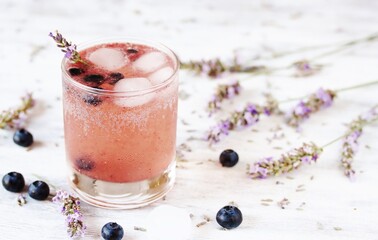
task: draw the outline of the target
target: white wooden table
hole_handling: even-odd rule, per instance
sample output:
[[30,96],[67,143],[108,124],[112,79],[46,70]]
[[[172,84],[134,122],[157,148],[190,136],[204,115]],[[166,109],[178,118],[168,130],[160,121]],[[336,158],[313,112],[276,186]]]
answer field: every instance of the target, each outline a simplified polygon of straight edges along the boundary
[[[356,46],[342,52],[319,59],[317,63],[327,65],[320,73],[307,78],[293,78],[290,70],[267,76],[257,76],[242,82],[243,92],[230,103],[224,104],[224,112],[209,118],[204,109],[217,83],[247,77],[236,75],[214,80],[181,71],[181,96],[179,106],[178,145],[186,143],[192,152],[184,151],[184,157],[189,162],[179,162],[177,184],[164,200],[142,209],[123,211],[104,210],[83,204],[85,220],[89,227],[86,239],[100,239],[101,226],[110,221],[116,221],[124,227],[127,239],[137,240],[146,239],[146,232],[132,230],[134,226],[143,227],[145,218],[152,208],[164,203],[182,208],[193,214],[193,239],[209,240],[250,239],[378,239],[378,165],[377,124],[366,128],[361,139],[360,149],[355,159],[356,181],[351,183],[343,174],[339,165],[340,143],[328,147],[316,165],[307,166],[292,174],[264,180],[250,180],[246,174],[246,165],[266,156],[278,156],[282,152],[310,140],[322,145],[345,131],[344,125],[378,101],[377,86],[340,94],[333,107],[315,115],[303,125],[303,131],[298,133],[285,125],[280,117],[262,118],[259,124],[246,130],[235,132],[211,148],[204,141],[187,141],[191,137],[202,138],[207,129],[233,109],[244,106],[245,101],[262,102],[264,92],[270,92],[280,100],[310,93],[319,87],[339,88],[378,78],[378,42]],[[280,52],[304,47],[335,43],[362,37],[378,31],[378,2],[373,0],[293,1],[288,0],[258,1],[237,0],[199,1],[148,0],[136,1],[96,1],[0,0],[0,79],[1,83],[0,110],[16,106],[25,91],[32,91],[37,101],[27,127],[34,135],[35,143],[30,152],[12,143],[12,132],[0,130],[0,176],[12,171],[21,172],[29,183],[40,176],[58,188],[69,189],[66,181],[61,96],[60,69],[61,55],[47,35],[57,29],[74,42],[80,42],[107,36],[137,36],[162,42],[174,49],[182,60],[218,57],[229,60],[236,49],[251,59],[260,56],[268,56],[271,51]],[[0,239],[66,239],[64,220],[53,203],[29,200],[25,206],[18,207],[15,195],[0,187]],[[239,228],[224,232],[215,221],[215,214],[222,207],[232,201],[236,203],[244,214],[244,221]],[[220,152],[227,148],[236,149],[241,159],[236,167],[227,169],[216,163]],[[320,53],[320,51],[302,53],[279,59],[255,62],[271,66],[282,66]],[[286,136],[269,144],[267,139],[272,137],[278,125]],[[283,210],[276,204],[286,197],[291,203]],[[202,221],[205,214],[212,220],[199,228],[195,226]],[[273,199],[271,203],[262,203],[262,199]],[[292,104],[282,105],[287,111]],[[304,190],[296,191],[301,184]]]

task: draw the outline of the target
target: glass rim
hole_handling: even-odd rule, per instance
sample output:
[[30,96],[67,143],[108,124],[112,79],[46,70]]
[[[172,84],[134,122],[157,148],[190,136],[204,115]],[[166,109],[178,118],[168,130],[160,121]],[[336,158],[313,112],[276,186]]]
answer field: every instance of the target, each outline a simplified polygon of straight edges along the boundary
[[63,80],[68,82],[76,87],[89,93],[101,95],[118,96],[134,96],[143,95],[149,93],[154,92],[170,84],[174,80],[176,75],[180,68],[180,62],[177,55],[170,48],[163,44],[159,42],[152,41],[134,37],[113,37],[109,38],[100,38],[88,41],[83,42],[78,44],[77,47],[83,50],[96,45],[96,44],[117,43],[131,43],[140,44],[155,48],[167,54],[173,61],[175,66],[174,65],[173,73],[162,82],[145,89],[140,90],[136,90],[116,91],[112,90],[100,89],[88,86],[78,82],[73,79],[66,68],[66,63],[71,60],[64,57],[61,62],[61,69],[63,76]]

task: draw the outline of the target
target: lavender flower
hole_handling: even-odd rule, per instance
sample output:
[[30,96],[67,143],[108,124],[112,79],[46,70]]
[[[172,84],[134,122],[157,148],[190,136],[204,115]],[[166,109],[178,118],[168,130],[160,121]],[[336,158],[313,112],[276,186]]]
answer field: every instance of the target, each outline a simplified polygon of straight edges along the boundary
[[65,53],[65,58],[66,58],[76,63],[79,62],[86,64],[85,63],[81,58],[77,50],[77,47],[74,43],[72,46],[72,43],[67,41],[57,30],[55,36],[51,31],[49,34],[50,38],[51,36],[57,44],[58,47],[62,49],[60,50]]
[[249,103],[247,104],[245,108],[240,111],[236,111],[231,114],[230,118],[220,121],[216,126],[211,128],[207,135],[206,139],[210,142],[210,144],[214,143],[219,142],[222,135],[228,135],[229,131],[239,128],[250,126],[255,124],[259,121],[261,113],[267,115],[265,116],[270,116],[270,114],[278,110],[278,105],[276,101],[271,98],[267,103],[266,106],[261,106]]
[[22,97],[22,103],[20,107],[14,110],[11,109],[7,111],[3,111],[0,115],[0,129],[10,128],[11,129],[19,129],[23,128],[26,122],[27,118],[27,114],[29,110],[30,109],[35,105],[35,101],[32,96],[32,93],[27,93],[26,96]]
[[212,100],[208,102],[208,109],[210,113],[211,114],[220,109],[220,105],[222,101],[226,99],[230,99],[239,94],[241,90],[241,87],[239,81],[234,81],[230,84],[222,84],[218,85],[216,92],[212,98]]
[[323,149],[319,147],[313,143],[304,143],[301,147],[293,150],[289,152],[282,155],[279,159],[275,160],[271,157],[264,158],[259,161],[248,167],[248,173],[251,178],[255,179],[259,178],[261,179],[282,174],[287,173],[299,168],[303,163],[311,163],[316,162]]
[[180,64],[181,68],[190,70],[194,71],[198,74],[203,74],[208,76],[214,78],[220,77],[223,73],[228,72],[235,73],[233,72],[242,73],[257,73],[266,69],[264,66],[243,66],[237,61],[237,57],[234,57],[233,61],[228,64],[222,61],[218,58],[207,60],[193,61],[187,62],[181,62]]
[[304,77],[311,76],[317,73],[322,69],[322,65],[318,65],[312,64],[307,60],[302,60],[294,63],[293,64],[294,69],[295,67],[296,72],[295,76],[298,77]]
[[358,150],[358,141],[362,133],[363,128],[365,124],[378,120],[378,106],[374,106],[368,113],[358,117],[357,119],[351,122],[348,126],[348,133],[344,136],[343,140],[341,158],[341,164],[344,170],[344,174],[348,177],[353,180],[355,176],[355,171],[352,166],[354,156]]
[[21,195],[18,195],[17,200],[18,205],[21,206],[25,205],[27,202],[25,196],[23,194],[19,194]]
[[335,97],[336,97],[336,92],[331,90],[325,90],[321,88],[314,93],[309,96],[307,100],[301,100],[288,115],[287,122],[290,126],[297,127],[306,119],[310,117],[311,114],[317,112],[322,109],[327,108],[331,106]]
[[56,194],[52,200],[56,203],[61,203],[61,213],[66,216],[66,223],[68,236],[73,239],[85,236],[86,226],[83,222],[82,218],[83,218],[81,211],[80,202],[79,198],[73,196],[62,190],[58,190]]

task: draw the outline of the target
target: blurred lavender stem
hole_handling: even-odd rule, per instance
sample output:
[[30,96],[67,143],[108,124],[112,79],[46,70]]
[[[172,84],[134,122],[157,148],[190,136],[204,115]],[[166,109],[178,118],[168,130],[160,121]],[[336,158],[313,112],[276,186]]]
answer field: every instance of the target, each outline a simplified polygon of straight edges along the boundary
[[32,96],[32,93],[27,93],[26,96],[22,97],[22,101],[21,106],[20,106],[14,110],[11,109],[0,113],[0,129],[10,128],[13,129],[19,129],[23,127],[24,127],[27,117],[28,110],[32,108],[35,104],[35,101]]
[[337,46],[336,47],[338,48],[331,51],[318,56],[317,58],[331,54],[341,51],[349,47],[354,46],[361,43],[372,42],[376,40],[378,40],[378,32],[375,33],[371,34],[362,38],[352,40],[345,42],[340,43],[326,44],[314,46],[308,46],[299,48],[294,50],[275,53],[274,52],[272,57],[260,58],[266,60],[267,60],[284,57],[286,56],[304,52],[333,47]]

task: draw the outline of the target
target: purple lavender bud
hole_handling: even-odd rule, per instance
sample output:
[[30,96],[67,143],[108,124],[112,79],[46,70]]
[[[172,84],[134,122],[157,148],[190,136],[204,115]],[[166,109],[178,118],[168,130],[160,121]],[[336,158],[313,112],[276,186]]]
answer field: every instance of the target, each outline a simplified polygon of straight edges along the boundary
[[299,168],[301,165],[301,163],[310,163],[315,162],[322,150],[323,149],[312,143],[304,143],[301,147],[288,152],[284,154],[279,158],[276,161],[269,157],[261,160],[251,165],[248,173],[251,178],[264,178],[272,176],[276,176],[283,173],[287,173]]
[[328,90],[324,90],[320,87],[315,93],[310,95],[307,100],[301,100],[295,107],[288,115],[287,119],[287,123],[292,126],[297,127],[306,119],[310,117],[311,114],[320,111],[320,110],[331,106],[333,102],[333,100],[336,95],[335,91]]

